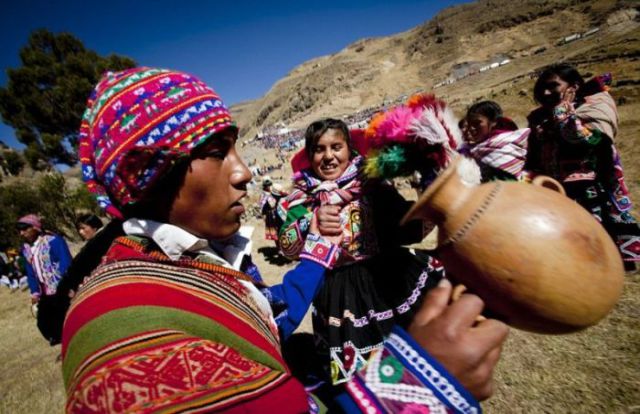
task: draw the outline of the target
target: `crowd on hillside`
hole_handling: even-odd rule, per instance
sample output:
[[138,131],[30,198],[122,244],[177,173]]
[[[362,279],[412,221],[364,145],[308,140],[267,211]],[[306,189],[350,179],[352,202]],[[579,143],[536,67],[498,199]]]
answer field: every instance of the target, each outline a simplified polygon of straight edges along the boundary
[[[94,215],[80,215],[76,230],[88,242],[74,258],[62,236],[48,231],[36,210],[15,221],[24,245],[0,254],[1,283],[12,289],[29,288],[39,330],[52,346],[60,343],[68,412],[323,412],[481,412],[479,402],[493,394],[492,373],[509,330],[503,322],[490,318],[478,319],[484,302],[472,293],[450,303],[452,286],[437,252],[405,247],[421,241],[432,228],[419,220],[401,224],[401,219],[411,206],[389,182],[408,160],[421,164],[413,184],[423,192],[455,157],[465,156],[478,164],[481,181],[530,181],[541,173],[557,179],[568,196],[594,215],[616,243],[628,271],[640,260],[640,231],[634,218],[616,142],[619,114],[608,90],[612,80],[608,74],[585,80],[573,66],[558,63],[539,74],[533,93],[539,106],[530,112],[527,128],[517,126],[496,102],[484,100],[471,105],[462,120],[440,117],[441,128],[431,128],[427,117],[416,118],[426,104],[442,109],[446,104],[424,94],[403,98],[401,105],[366,109],[345,117],[316,120],[303,130],[268,129],[244,144],[279,149],[275,165],[256,158],[245,164],[236,150],[237,127],[217,93],[192,75],[155,68],[136,68],[106,75],[93,90],[80,131],[79,152],[85,182],[110,221],[106,226]],[[274,286],[267,286],[252,258],[251,230],[241,224],[247,187],[253,178],[263,187],[258,207],[265,220],[265,238],[273,242],[281,255],[299,263]],[[404,158],[392,152],[370,156],[366,139],[404,145],[425,132],[434,139]],[[314,333],[305,335],[294,333],[311,306]],[[291,183],[277,182],[267,175],[286,168],[294,169]],[[111,128],[126,116],[139,121],[138,129]],[[135,131],[164,131],[133,143]],[[174,85],[180,85],[182,96],[170,95]],[[172,124],[164,121],[179,110]]]
[[[275,148],[283,151],[290,152],[299,149],[303,142],[305,129],[291,129],[284,127],[277,127],[271,126],[263,129],[255,136],[241,145],[245,146],[251,144],[256,143],[266,149],[271,149]],[[392,105],[400,102],[408,96],[403,95],[394,100],[386,102],[383,105],[364,109],[342,117],[343,121],[352,129],[357,128],[364,128],[373,115]]]
[[296,130],[283,132],[271,131],[267,130],[257,137],[256,141],[262,146],[267,149],[274,148],[285,151],[290,151],[296,148],[302,137],[302,132],[304,131]]

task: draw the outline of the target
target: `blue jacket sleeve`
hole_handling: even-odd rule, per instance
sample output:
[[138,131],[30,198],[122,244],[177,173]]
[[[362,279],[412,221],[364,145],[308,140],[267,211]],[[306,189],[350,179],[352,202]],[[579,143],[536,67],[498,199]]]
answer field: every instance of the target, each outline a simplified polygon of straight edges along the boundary
[[[32,267],[28,260],[25,259],[24,261],[28,285],[31,295],[41,295],[39,284]],[[24,256],[24,251],[23,254]]]
[[274,310],[275,321],[278,325],[281,337],[285,339],[289,337],[299,325],[318,291],[322,283],[325,270],[323,266],[311,260],[303,259],[296,267],[285,274],[282,283],[268,288],[268,296]]
[[58,269],[61,277],[65,274],[72,261],[72,257],[70,251],[66,242],[61,236],[55,234],[55,237],[51,240],[50,245],[50,252],[53,260],[58,263]]

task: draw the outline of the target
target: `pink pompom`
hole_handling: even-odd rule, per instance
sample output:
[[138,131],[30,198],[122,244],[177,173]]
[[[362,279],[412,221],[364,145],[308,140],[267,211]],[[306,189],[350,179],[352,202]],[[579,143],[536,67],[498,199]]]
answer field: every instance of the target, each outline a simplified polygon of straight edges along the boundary
[[378,125],[375,145],[379,146],[391,143],[408,143],[413,142],[414,137],[411,131],[411,125],[414,120],[419,118],[422,112],[420,108],[410,108],[406,106],[398,106],[387,112],[383,121]]

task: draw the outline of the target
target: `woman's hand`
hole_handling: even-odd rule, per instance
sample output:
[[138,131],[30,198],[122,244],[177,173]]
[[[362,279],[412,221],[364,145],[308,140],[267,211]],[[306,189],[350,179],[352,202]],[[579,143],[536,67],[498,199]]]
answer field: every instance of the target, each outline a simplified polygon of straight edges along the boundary
[[565,89],[565,90],[562,94],[561,99],[561,103],[569,104],[573,104],[576,98],[576,87],[570,86]]
[[318,221],[318,228],[321,235],[326,236],[337,236],[343,233],[340,223],[340,215],[341,207],[334,205],[325,205],[318,208],[316,212],[316,216]]
[[479,402],[489,397],[493,394],[493,371],[501,352],[502,345],[508,335],[508,327],[503,323],[493,319],[487,319],[476,323],[476,318],[484,308],[484,303],[477,295],[465,294],[456,302],[449,304],[452,288],[450,282],[444,279],[441,283],[427,294],[421,308],[415,316],[409,329],[410,334],[426,351],[443,365]]
[[309,232],[313,234],[321,234],[325,239],[334,244],[339,246],[342,241],[343,237],[343,233],[341,232],[336,235],[323,235],[319,229],[318,222],[318,218],[317,214],[313,214],[312,218],[310,223]]

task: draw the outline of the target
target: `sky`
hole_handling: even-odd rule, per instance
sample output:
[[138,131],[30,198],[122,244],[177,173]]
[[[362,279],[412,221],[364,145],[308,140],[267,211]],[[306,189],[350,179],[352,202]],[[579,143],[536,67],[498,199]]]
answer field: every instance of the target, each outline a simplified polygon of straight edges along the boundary
[[[6,2],[0,15],[0,86],[7,86],[6,69],[20,67],[19,50],[26,44],[30,31],[39,28],[45,28],[55,33],[70,32],[81,40],[87,48],[104,55],[114,53],[130,57],[140,65],[176,69],[194,74],[218,92],[227,105],[261,97],[280,79],[297,66],[313,58],[334,53],[362,38],[385,36],[403,32],[429,20],[442,9],[463,2],[453,0],[433,1],[423,0],[359,1],[337,0],[311,1],[248,1],[238,0],[227,2],[196,0],[112,0],[108,2],[84,1],[19,0]],[[10,127],[0,122],[0,140],[15,148],[22,148]]]

